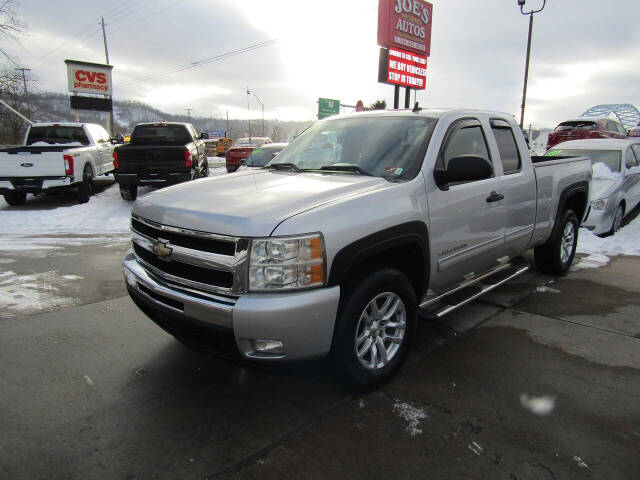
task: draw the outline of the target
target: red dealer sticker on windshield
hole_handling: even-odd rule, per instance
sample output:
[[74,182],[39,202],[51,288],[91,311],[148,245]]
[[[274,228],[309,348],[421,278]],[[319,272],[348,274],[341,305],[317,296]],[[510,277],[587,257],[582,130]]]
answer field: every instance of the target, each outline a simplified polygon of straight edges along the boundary
[[393,48],[388,48],[388,66],[386,82],[391,84],[404,86],[414,89],[426,89],[426,76],[427,58],[410,52]]

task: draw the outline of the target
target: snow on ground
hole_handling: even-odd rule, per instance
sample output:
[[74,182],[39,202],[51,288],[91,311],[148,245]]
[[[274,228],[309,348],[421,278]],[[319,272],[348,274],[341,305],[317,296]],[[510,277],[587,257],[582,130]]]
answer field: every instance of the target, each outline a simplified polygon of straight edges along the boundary
[[[0,249],[8,250],[41,249],[54,243],[64,243],[96,241],[97,236],[128,235],[130,212],[133,203],[122,200],[119,193],[118,185],[114,184],[91,198],[87,204],[78,204],[46,210],[23,209],[19,207],[8,207],[4,200],[0,200]],[[27,244],[21,242],[24,236],[43,235],[71,235],[77,235],[72,238],[30,239]],[[227,173],[224,167],[215,167],[210,169],[209,175],[215,176]],[[141,194],[151,190],[141,189]],[[106,241],[110,237],[106,237],[100,241]],[[53,196],[51,202],[57,201]],[[9,234],[13,238],[6,238]]]
[[59,275],[56,271],[50,271],[39,273],[24,275],[9,271],[0,271],[0,305],[2,305],[2,312],[0,312],[0,318],[12,317],[13,313],[28,314],[47,309],[64,307],[76,304],[78,300],[73,298],[60,296],[60,285],[72,280]]
[[396,400],[392,411],[407,422],[406,430],[413,436],[424,433],[422,429],[418,428],[421,420],[427,418],[426,413],[421,409],[400,401]]

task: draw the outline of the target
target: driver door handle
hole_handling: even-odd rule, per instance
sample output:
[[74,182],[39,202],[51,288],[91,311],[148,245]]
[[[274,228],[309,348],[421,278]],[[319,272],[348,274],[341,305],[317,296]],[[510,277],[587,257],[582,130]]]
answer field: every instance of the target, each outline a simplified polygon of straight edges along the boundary
[[504,195],[502,194],[498,194],[498,193],[494,191],[493,190],[489,196],[486,200],[488,203],[500,201],[500,200],[504,199]]

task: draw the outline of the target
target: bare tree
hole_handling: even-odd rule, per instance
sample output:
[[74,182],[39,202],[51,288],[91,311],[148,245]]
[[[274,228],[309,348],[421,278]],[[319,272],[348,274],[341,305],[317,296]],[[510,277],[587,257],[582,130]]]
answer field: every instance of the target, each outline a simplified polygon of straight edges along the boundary
[[[0,70],[0,97],[13,108],[29,118],[34,113],[31,107],[28,94],[25,90],[25,86],[33,85],[33,79],[28,75],[23,78],[23,74],[12,67],[5,65]],[[23,136],[27,124],[24,120],[0,104],[0,144],[17,144]]]
[[18,37],[23,33],[24,25],[18,18],[16,14],[16,10],[18,3],[14,0],[0,0],[0,55],[5,57],[14,63],[13,57],[8,52],[5,45],[7,41],[18,42]]

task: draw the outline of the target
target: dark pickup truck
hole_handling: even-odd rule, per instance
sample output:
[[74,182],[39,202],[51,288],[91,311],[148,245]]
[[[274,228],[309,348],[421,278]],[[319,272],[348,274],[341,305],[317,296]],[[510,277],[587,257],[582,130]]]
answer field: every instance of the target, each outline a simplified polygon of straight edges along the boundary
[[129,143],[116,148],[113,154],[116,178],[120,188],[121,197],[125,200],[136,200],[138,185],[147,185],[164,186],[208,176],[208,168],[204,142],[190,123],[162,122],[138,124],[134,129]]

